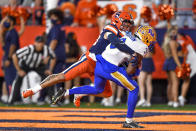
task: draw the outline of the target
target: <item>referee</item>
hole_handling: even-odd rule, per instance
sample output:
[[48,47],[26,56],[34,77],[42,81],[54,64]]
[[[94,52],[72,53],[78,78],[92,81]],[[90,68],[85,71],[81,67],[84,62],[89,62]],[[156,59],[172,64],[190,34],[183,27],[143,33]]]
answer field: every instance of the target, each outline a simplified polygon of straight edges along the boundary
[[[20,89],[22,82],[23,79],[26,74],[31,71],[35,71],[36,72],[41,76],[42,80],[48,75],[52,74],[53,69],[55,65],[56,58],[54,53],[49,47],[45,45],[45,42],[44,37],[41,36],[37,36],[35,40],[34,45],[30,45],[23,48],[17,50],[16,52],[12,57],[14,65],[17,71],[17,75],[15,81],[13,84],[10,96],[8,102],[8,103],[13,104],[14,102],[18,102],[21,100]],[[47,69],[49,60],[50,59],[49,69]]]

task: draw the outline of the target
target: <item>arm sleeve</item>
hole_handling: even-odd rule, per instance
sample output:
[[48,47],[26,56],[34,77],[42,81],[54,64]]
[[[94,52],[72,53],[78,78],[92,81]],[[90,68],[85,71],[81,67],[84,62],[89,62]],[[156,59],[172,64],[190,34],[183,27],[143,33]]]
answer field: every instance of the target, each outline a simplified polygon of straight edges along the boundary
[[131,55],[135,52],[134,51],[120,40],[116,35],[111,33],[111,34],[108,35],[108,39],[112,45],[113,45],[119,49],[121,51],[127,53]]

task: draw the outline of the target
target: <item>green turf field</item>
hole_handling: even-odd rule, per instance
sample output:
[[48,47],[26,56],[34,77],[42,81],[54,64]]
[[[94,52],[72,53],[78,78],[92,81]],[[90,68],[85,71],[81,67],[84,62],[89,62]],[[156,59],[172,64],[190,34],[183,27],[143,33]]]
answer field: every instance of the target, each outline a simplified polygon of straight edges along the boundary
[[[176,108],[170,107],[165,104],[156,104],[149,107],[139,107],[135,109],[151,109],[155,110],[153,109],[166,110],[195,110],[196,112],[196,105],[194,105],[188,104],[183,107]],[[91,104],[87,103],[82,103],[80,108],[106,108],[110,109],[108,108],[121,109],[125,109],[127,108],[126,104],[117,105],[110,107],[106,107],[102,105],[99,103],[95,103]],[[42,107],[50,107],[50,105],[43,105],[39,106],[35,104],[31,104],[25,105],[26,104],[16,105],[9,105],[0,103],[0,107],[27,107],[37,108]],[[75,107],[72,102],[71,104],[65,105],[61,105],[57,107],[64,108],[75,108]],[[56,107],[52,107],[50,108],[54,108]]]

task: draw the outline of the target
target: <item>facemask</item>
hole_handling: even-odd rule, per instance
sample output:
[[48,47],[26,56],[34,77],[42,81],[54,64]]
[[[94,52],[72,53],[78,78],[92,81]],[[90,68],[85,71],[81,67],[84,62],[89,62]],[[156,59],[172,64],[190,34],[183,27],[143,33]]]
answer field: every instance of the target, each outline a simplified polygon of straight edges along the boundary
[[51,19],[51,22],[54,26],[57,22],[57,20]]
[[9,28],[10,27],[10,23],[5,21],[3,24],[5,28]]

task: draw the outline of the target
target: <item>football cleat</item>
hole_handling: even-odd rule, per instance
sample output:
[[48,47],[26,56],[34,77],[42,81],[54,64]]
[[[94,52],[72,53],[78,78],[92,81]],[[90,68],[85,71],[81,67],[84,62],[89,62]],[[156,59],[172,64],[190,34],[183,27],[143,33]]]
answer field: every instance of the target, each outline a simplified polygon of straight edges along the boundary
[[27,89],[23,91],[22,94],[23,98],[26,98],[35,94],[34,93],[32,90],[33,89]]
[[123,123],[123,126],[121,127],[126,128],[144,128],[144,126],[140,126],[137,122],[132,121],[131,123],[126,123],[128,122]]
[[74,101],[73,102],[76,107],[80,107],[80,99],[83,97],[79,95],[81,94],[75,94],[74,97]]
[[52,97],[52,102],[50,103],[54,105],[63,98],[66,91],[67,90],[65,90],[61,88],[62,89],[59,89],[56,95]]

